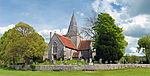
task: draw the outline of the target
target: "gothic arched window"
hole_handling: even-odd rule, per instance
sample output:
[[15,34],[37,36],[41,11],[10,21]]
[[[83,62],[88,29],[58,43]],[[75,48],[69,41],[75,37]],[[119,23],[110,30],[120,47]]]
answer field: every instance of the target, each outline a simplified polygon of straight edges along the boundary
[[53,53],[57,53],[57,44],[58,43],[54,42],[53,47]]

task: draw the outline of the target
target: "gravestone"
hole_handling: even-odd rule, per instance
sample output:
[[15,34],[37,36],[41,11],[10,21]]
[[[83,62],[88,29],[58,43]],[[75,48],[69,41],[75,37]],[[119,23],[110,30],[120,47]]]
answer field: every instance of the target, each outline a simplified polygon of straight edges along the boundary
[[112,64],[112,61],[109,62]]
[[88,63],[88,59],[86,59],[85,65],[89,64]]
[[90,60],[89,65],[93,65],[92,58],[90,58]]
[[100,57],[99,62],[101,65],[102,63],[102,59]]
[[108,61],[105,61],[105,64],[108,64]]
[[84,59],[81,59],[82,62],[84,62]]
[[67,65],[67,59],[65,57],[65,65]]
[[64,65],[62,62],[62,58],[60,58],[60,63],[61,61],[60,65]]
[[69,65],[72,65],[70,62]]
[[56,64],[56,60],[53,60],[53,64]]

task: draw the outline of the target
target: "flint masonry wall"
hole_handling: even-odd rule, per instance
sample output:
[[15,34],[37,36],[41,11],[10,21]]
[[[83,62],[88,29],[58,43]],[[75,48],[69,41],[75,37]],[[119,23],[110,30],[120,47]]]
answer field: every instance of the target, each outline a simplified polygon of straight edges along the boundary
[[[46,71],[52,71],[63,70],[67,71],[72,70],[93,70],[108,69],[118,69],[122,68],[135,67],[150,67],[150,64],[102,64],[98,65],[37,65],[35,68],[35,70]],[[18,69],[17,70],[19,69],[24,70],[31,70],[30,66],[26,66],[25,68],[21,68],[23,67],[19,65],[12,66],[14,65],[9,66],[12,68]]]

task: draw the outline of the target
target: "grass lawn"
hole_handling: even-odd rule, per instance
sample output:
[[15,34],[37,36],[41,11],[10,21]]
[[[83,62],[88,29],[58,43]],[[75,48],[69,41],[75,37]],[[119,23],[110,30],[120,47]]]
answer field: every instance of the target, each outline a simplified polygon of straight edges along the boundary
[[124,68],[122,69],[110,70],[106,70],[90,71],[20,71],[14,70],[4,69],[0,69],[0,76],[150,76],[150,68]]
[[[78,61],[80,61],[82,65],[85,65],[85,61],[79,60],[67,60],[67,65],[71,64],[72,65],[79,65]],[[49,64],[49,62],[38,63],[35,65],[60,65],[61,63],[61,62],[62,61],[58,60],[57,59],[56,64],[51,64],[53,63]],[[62,63],[64,64],[65,64],[65,60],[63,60]]]

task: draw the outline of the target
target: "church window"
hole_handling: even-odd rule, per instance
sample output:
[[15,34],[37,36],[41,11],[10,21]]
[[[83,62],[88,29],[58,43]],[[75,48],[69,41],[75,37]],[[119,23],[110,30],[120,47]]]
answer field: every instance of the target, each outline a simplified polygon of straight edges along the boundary
[[55,41],[53,47],[53,52],[56,53],[57,53],[57,43]]

